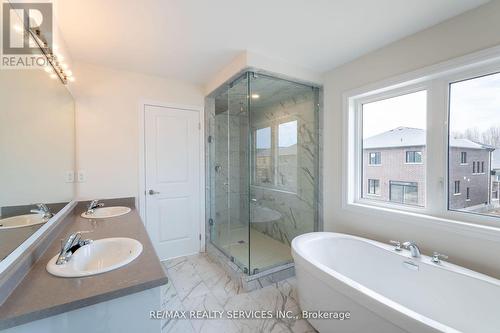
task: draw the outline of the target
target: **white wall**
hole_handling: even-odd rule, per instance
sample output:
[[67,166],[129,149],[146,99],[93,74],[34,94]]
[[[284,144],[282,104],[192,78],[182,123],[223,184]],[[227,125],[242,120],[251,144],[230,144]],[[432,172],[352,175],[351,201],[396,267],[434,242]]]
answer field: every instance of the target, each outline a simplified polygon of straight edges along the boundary
[[231,78],[245,69],[250,68],[254,68],[289,78],[293,80],[297,80],[317,85],[322,84],[323,80],[321,73],[316,72],[287,62],[281,59],[276,59],[264,56],[260,54],[246,50],[241,52],[227,65],[219,71],[214,76],[205,86],[205,94],[208,95]]
[[75,125],[74,102],[72,96],[59,79],[50,79],[48,74],[42,69],[33,69],[29,70],[1,70],[0,79],[0,207],[46,203],[70,202],[74,194],[74,184],[66,180],[67,173],[74,170],[75,162],[74,144],[75,134]]
[[139,156],[138,145],[139,141],[138,114],[140,100],[152,100],[160,102],[187,105],[199,106],[203,105],[203,93],[202,88],[191,84],[129,72],[112,70],[81,63],[75,63],[75,73],[76,81],[73,87],[76,101],[77,151],[77,167],[85,172],[86,182],[77,184],[77,199],[129,197],[138,195],[138,170]]
[[470,53],[500,44],[500,1],[494,1],[490,3],[390,45],[333,70],[325,75],[324,169],[324,217],[325,229],[354,234],[386,242],[390,239],[407,240],[416,240],[427,254],[434,250],[450,255],[450,261],[500,278],[500,242],[488,237],[484,237],[477,233],[466,235],[458,229],[454,230],[432,225],[429,220],[421,217],[384,217],[374,213],[368,214],[343,210],[341,204],[342,182],[342,131],[342,94],[346,91]]

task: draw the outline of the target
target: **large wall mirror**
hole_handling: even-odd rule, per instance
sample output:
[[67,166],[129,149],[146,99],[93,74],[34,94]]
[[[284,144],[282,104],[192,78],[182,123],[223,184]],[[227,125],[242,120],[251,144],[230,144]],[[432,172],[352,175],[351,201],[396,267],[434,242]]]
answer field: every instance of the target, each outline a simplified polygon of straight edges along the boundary
[[68,89],[58,78],[52,78],[42,69],[0,70],[0,261],[5,260],[8,256],[68,203],[73,200],[74,194],[75,146],[75,122],[74,101]]

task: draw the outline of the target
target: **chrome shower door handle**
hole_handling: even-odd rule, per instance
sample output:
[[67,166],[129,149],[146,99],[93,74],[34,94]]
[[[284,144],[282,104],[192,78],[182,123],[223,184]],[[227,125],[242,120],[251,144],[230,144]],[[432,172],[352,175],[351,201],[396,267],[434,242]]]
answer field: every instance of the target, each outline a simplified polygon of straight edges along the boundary
[[150,189],[148,193],[150,194],[148,195],[156,195],[161,193],[156,191],[155,191],[151,189]]

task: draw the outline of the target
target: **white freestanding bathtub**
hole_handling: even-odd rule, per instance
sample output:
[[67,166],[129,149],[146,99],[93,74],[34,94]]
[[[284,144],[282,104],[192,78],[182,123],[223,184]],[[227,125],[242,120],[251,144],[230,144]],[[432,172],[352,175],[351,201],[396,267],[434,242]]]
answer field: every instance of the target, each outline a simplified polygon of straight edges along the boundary
[[434,264],[427,255],[417,259],[411,258],[409,251],[395,252],[393,246],[362,238],[338,233],[317,232],[298,236],[292,242],[292,253],[295,263],[300,307],[304,311],[349,311],[351,319],[347,320],[327,319],[307,319],[319,332],[374,332],[378,333],[407,332],[445,332],[496,333],[500,332],[500,280],[445,262]]

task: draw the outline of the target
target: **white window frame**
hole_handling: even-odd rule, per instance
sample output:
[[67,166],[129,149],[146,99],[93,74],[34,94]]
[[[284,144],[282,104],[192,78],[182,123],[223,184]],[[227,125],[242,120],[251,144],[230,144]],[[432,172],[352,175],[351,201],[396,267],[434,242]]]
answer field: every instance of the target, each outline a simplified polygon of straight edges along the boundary
[[[380,179],[373,178],[369,178],[368,181],[368,187],[367,192],[366,194],[370,196],[379,197],[381,196],[381,188]],[[377,187],[375,186],[374,185],[375,192],[373,193],[370,192],[371,187],[370,185],[370,181],[376,181],[378,182],[378,192],[380,193],[377,193]]]
[[[454,192],[453,195],[457,196],[461,195],[461,191],[460,189],[461,183],[460,185],[460,180],[455,180],[453,183],[454,188]],[[458,185],[458,192],[456,191],[457,189],[457,183]]]
[[[461,151],[460,154],[460,165],[464,165],[462,166],[468,165],[468,161],[467,152],[465,152]],[[462,162],[463,158],[462,160],[462,156],[465,156],[465,162]]]
[[[356,176],[355,183],[355,191],[356,203],[359,203],[387,208],[398,209],[402,209],[417,212],[422,212],[423,207],[415,205],[416,206],[402,204],[389,201],[375,201],[369,198],[363,197],[362,185],[363,179],[362,180],[363,169],[362,163],[363,158],[362,137],[362,112],[363,104],[365,104],[413,93],[429,89],[428,85],[424,84],[414,84],[391,90],[367,95],[356,99],[354,107],[355,112],[353,120],[357,135],[355,135],[356,146],[354,147],[355,161],[354,168]],[[427,95],[427,107],[429,107],[429,99]],[[425,180],[423,184],[427,184]],[[427,176],[427,169],[425,173]]]
[[[253,171],[251,175],[250,186],[253,187],[285,193],[292,194],[297,194],[299,185],[297,180],[296,188],[293,190],[286,188],[278,184],[279,166],[279,125],[293,121],[297,121],[297,147],[299,144],[299,131],[302,124],[301,120],[297,115],[291,114],[274,119],[271,121],[262,121],[255,124],[251,129],[252,133],[251,162]],[[272,176],[272,184],[258,183],[256,181],[256,169],[255,165],[256,161],[255,151],[256,143],[256,131],[262,129],[270,127],[271,133],[271,146]],[[297,178],[298,177],[299,167],[299,152],[297,148]]]
[[[342,190],[342,209],[358,213],[381,214],[391,218],[399,217],[403,219],[413,216],[422,218],[444,226],[456,228],[458,223],[468,230],[491,235],[491,229],[478,229],[478,227],[491,227],[500,234],[500,218],[461,211],[448,210],[449,196],[454,194],[448,192],[449,153],[448,146],[449,88],[451,83],[500,72],[500,47],[495,47],[431,66],[343,93],[343,101]],[[418,91],[427,90],[427,116],[425,176],[425,207],[399,205],[362,198],[362,147],[361,143],[362,123],[360,117],[362,104]]]
[[[380,151],[377,151],[373,152],[369,152],[368,155],[368,166],[381,166],[382,164],[382,155]],[[379,156],[379,163],[371,163],[371,154],[378,154]]]
[[[423,151],[421,150],[405,150],[405,163],[403,164],[412,165],[420,165],[424,163],[423,160]],[[416,155],[419,152],[421,161],[419,162],[408,162],[408,153],[414,153],[414,160]]]

